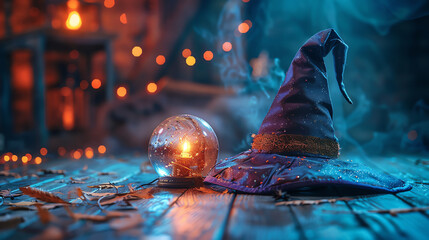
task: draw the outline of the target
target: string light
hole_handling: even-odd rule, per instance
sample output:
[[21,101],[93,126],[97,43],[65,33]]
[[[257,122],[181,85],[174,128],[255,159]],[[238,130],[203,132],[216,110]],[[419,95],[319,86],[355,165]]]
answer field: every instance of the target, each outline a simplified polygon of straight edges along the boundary
[[91,147],[87,147],[85,150],[85,154],[86,158],[91,159],[93,158],[94,154],[93,149]]
[[22,163],[24,163],[24,164],[28,162],[29,161],[27,156],[23,156],[22,159],[21,157]]
[[8,162],[10,160],[10,156],[8,155],[4,155],[4,157],[3,158],[5,162]]
[[142,52],[142,48],[138,46],[134,46],[132,49],[132,54],[134,57],[138,57],[141,56]]
[[91,83],[91,85],[93,88],[94,89],[98,89],[100,88],[102,84],[101,85],[101,80],[99,79],[93,79]]
[[182,56],[185,58],[189,58],[187,57],[191,56],[192,53],[190,49],[184,49],[182,52]]
[[163,65],[164,64],[166,60],[164,56],[162,55],[158,55],[156,58],[156,63],[159,65]]
[[127,94],[127,89],[124,87],[122,86],[118,88],[117,91],[117,96],[123,98],[121,97],[125,97]]
[[125,13],[122,13],[120,16],[120,22],[123,24],[127,24],[127,17]]
[[222,49],[226,52],[228,52],[232,50],[232,44],[229,42],[224,42],[222,46]]
[[42,163],[42,159],[40,157],[36,157],[34,160],[35,163],[39,165],[40,164]]
[[238,29],[239,32],[243,34],[248,32],[250,28],[250,27],[246,22],[242,22],[244,23],[239,24]]
[[48,152],[49,151],[45,148],[41,148],[40,150],[40,154],[43,156],[46,156]]
[[203,58],[207,61],[211,61],[213,58],[213,53],[210,51],[205,51],[203,55]]
[[158,88],[157,84],[152,82],[153,83],[149,83],[147,86],[147,91],[150,93],[154,93],[156,92]]
[[77,160],[81,158],[82,157],[82,153],[78,150],[77,150],[73,152],[73,158]]
[[28,153],[25,155],[28,159],[28,161],[31,161],[32,157],[33,156],[29,153]]
[[76,30],[80,29],[80,28],[82,24],[81,18],[78,12],[76,11],[71,11],[68,16],[68,17],[66,21],[66,27],[71,30]]
[[115,0],[105,0],[104,2],[104,6],[107,8],[113,8],[115,4]]
[[188,66],[192,66],[195,65],[196,61],[195,57],[191,56],[190,56],[186,58],[186,63]]
[[16,162],[18,160],[18,156],[16,155],[12,155],[12,157],[11,158],[13,162]]
[[104,154],[106,151],[106,147],[104,145],[100,145],[98,148],[98,152],[101,154]]

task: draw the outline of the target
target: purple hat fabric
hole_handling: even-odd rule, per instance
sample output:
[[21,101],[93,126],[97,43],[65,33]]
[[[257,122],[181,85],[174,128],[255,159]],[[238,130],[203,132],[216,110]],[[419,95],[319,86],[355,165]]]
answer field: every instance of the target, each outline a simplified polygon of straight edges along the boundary
[[205,183],[210,183],[248,193],[269,194],[279,190],[290,191],[309,187],[330,186],[344,186],[367,190],[385,192],[398,192],[408,190],[412,188],[403,181],[350,160],[338,160],[340,146],[334,134],[333,121],[333,112],[328,87],[326,70],[323,58],[331,51],[333,55],[337,81],[341,92],[348,102],[352,103],[345,89],[343,82],[343,75],[348,47],[333,29],[328,29],[320,32],[311,37],[299,50],[294,58],[286,75],[285,81],[280,88],[252,144],[252,149],[218,162],[205,179]]

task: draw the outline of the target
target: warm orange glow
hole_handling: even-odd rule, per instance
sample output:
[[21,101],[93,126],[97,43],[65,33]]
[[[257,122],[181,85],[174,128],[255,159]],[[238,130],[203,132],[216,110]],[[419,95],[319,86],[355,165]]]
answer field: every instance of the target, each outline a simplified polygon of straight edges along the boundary
[[93,79],[91,83],[91,85],[94,89],[98,89],[100,88],[102,84],[101,85],[101,80],[99,79]]
[[93,149],[91,147],[87,147],[85,150],[85,154],[86,158],[91,159],[93,158],[94,154]]
[[13,162],[16,162],[18,160],[18,156],[16,155],[12,155],[12,157],[11,158]]
[[243,33],[247,33],[249,31],[250,27],[246,22],[242,22],[244,23],[239,24],[238,29],[239,32],[245,34]]
[[232,50],[232,44],[229,42],[224,42],[222,46],[222,49],[226,52],[228,52]]
[[41,164],[42,163],[42,159],[40,157],[36,157],[35,160],[34,160],[36,164]]
[[191,56],[192,53],[190,49],[184,49],[182,52],[182,56],[185,58],[189,58],[187,57]]
[[104,1],[104,5],[106,8],[110,8],[114,7],[115,3],[115,0],[106,0]]
[[127,89],[124,87],[120,87],[117,89],[117,93],[118,97],[125,97],[127,94]]
[[78,150],[75,150],[73,153],[73,158],[76,159],[80,159],[82,157],[82,153]]
[[147,91],[150,93],[154,93],[156,92],[158,87],[156,83],[149,83],[147,86]]
[[189,155],[190,147],[190,145],[186,140],[183,145],[183,147],[182,151],[180,155],[183,158],[190,158],[192,157],[190,153]]
[[213,53],[210,51],[205,51],[203,55],[203,58],[207,61],[211,61],[213,58]]
[[164,56],[162,55],[158,55],[156,58],[156,63],[159,65],[163,65],[164,64],[166,60]]
[[67,7],[71,9],[75,9],[79,7],[79,3],[78,0],[71,0],[67,1]]
[[196,61],[195,57],[191,56],[190,56],[186,58],[186,63],[188,66],[192,66],[195,65]]
[[242,2],[246,3],[250,1],[251,0],[242,0]]
[[73,105],[69,104],[66,104],[63,109],[62,119],[63,123],[63,126],[65,130],[72,130],[74,126],[74,110]]
[[49,151],[45,148],[41,148],[40,150],[40,154],[43,156],[46,156],[48,152]]
[[28,160],[29,162],[28,157],[24,156],[20,159],[22,160],[22,164],[23,162],[24,164],[28,162]]
[[28,161],[31,161],[32,157],[32,155],[28,153],[25,155],[28,159]]
[[60,156],[64,156],[66,153],[66,149],[63,147],[59,147],[57,150],[57,151]]
[[84,80],[83,79],[80,83],[80,88],[83,90],[87,89],[89,85],[88,81]]
[[3,158],[5,162],[8,162],[10,160],[10,156],[8,155],[4,155],[4,157]]
[[101,154],[104,154],[106,151],[106,147],[104,145],[100,145],[98,148],[98,152]]
[[142,48],[138,46],[134,46],[132,50],[132,55],[136,57],[137,57],[141,56],[142,52]]
[[82,23],[81,18],[78,12],[76,11],[71,11],[68,16],[67,20],[66,21],[66,27],[71,30],[77,30],[81,27]]
[[125,13],[122,13],[120,16],[120,22],[123,24],[127,24],[127,17]]

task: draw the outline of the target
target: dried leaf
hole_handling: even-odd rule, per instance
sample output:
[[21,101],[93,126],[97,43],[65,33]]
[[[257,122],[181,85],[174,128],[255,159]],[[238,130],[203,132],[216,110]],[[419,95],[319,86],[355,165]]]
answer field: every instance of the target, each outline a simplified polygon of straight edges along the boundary
[[0,217],[0,230],[2,230],[14,228],[19,224],[25,221],[23,217],[19,216],[20,217],[11,217],[8,215]]
[[127,183],[127,186],[129,190],[129,192],[134,192],[135,190],[133,186],[132,187],[133,183],[129,183],[128,185]]
[[59,240],[63,239],[65,234],[64,233],[61,229],[55,226],[49,226],[39,235],[31,239],[34,240]]
[[134,196],[141,199],[148,199],[153,198],[152,192],[153,194],[153,188],[145,188],[147,189],[142,189],[132,192],[131,192],[126,195],[133,196]]
[[70,177],[71,183],[74,184],[83,184],[85,183],[85,179],[86,180],[90,177],[76,178]]
[[315,205],[323,203],[334,203],[338,201],[346,201],[353,200],[353,198],[343,197],[341,198],[326,199],[310,200],[299,200],[285,201],[279,202],[275,204],[276,206],[283,205],[289,206],[290,205]]
[[133,212],[135,213],[129,213],[128,216],[120,218],[114,219],[112,221],[111,220],[109,224],[112,229],[120,231],[130,229],[136,227],[141,223],[143,222],[143,220],[141,216],[138,212]]
[[49,223],[53,218],[52,214],[46,209],[44,208],[42,208],[41,204],[36,204],[35,206],[37,210],[37,212],[39,216],[42,223],[45,224]]
[[[8,207],[8,209],[13,210],[36,210],[38,209],[34,206],[41,205],[42,209],[47,209],[47,210],[62,206],[66,206],[66,205],[59,203],[43,204],[42,206],[41,204],[37,202],[33,202],[33,204],[29,205],[14,205],[13,203],[11,204],[9,203],[8,205],[13,205],[10,207]],[[30,203],[29,201],[28,203]]]
[[40,172],[42,172],[44,174],[54,174],[65,175],[65,170],[59,170],[45,169],[41,169]]
[[57,196],[51,193],[41,190],[29,187],[21,187],[19,188],[22,192],[22,193],[29,196],[45,202],[59,203],[70,204]]
[[23,194],[12,194],[11,195],[10,190],[0,190],[0,196],[4,198],[11,198],[12,200],[16,197],[18,197],[22,195]]
[[114,172],[100,172],[97,174],[101,176],[104,175],[116,175],[116,173]]
[[7,205],[11,205],[19,207],[21,206],[25,207],[26,206],[32,206],[38,204],[38,202],[30,201],[22,201],[20,202],[10,203],[6,203]]
[[118,189],[116,188],[124,187],[124,185],[115,185],[111,183],[102,183],[104,184],[100,184],[91,186],[86,186],[89,188],[107,189],[113,188]]
[[21,176],[20,174],[12,172],[6,171],[0,171],[0,176],[10,177],[11,175],[11,177],[20,178]]
[[77,213],[73,213],[73,215],[72,217],[76,220],[89,220],[99,222],[107,221],[109,218],[107,216],[97,215],[93,215]]

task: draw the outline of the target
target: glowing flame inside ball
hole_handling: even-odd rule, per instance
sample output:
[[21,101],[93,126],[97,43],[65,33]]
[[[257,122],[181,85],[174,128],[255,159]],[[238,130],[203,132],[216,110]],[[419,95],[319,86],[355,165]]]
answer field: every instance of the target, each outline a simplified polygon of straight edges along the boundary
[[165,120],[159,125],[155,129],[150,139],[148,152],[150,160],[156,171],[160,177],[174,177],[178,178],[197,177],[201,177],[206,175],[216,162],[218,154],[218,140],[212,128],[207,122],[200,118],[189,115],[180,115],[171,117]]
[[66,21],[66,27],[71,30],[77,30],[81,27],[82,23],[81,18],[78,12],[76,11],[71,11],[68,16],[67,20]]

